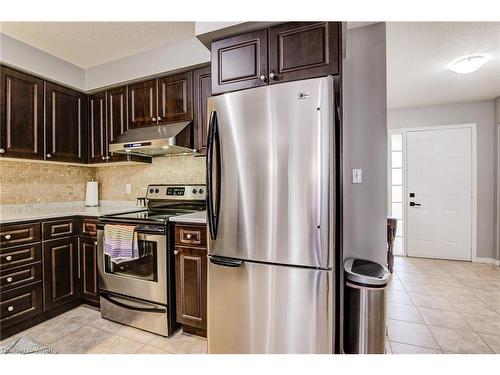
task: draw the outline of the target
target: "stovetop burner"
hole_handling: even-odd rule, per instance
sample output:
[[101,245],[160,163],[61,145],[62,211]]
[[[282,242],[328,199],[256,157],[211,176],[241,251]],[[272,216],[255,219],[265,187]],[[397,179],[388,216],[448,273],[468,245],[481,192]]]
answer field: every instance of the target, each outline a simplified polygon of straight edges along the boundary
[[147,191],[147,209],[137,211],[118,214],[105,215],[100,220],[104,222],[147,223],[162,224],[167,223],[170,217],[206,210],[205,198],[206,200],[205,186],[195,185],[149,185]]

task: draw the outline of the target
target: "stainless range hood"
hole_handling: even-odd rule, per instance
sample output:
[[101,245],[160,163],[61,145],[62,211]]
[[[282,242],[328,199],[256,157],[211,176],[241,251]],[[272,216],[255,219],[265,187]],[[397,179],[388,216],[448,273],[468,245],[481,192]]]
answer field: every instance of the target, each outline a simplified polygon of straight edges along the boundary
[[186,122],[181,122],[155,126],[151,126],[129,130],[119,136],[109,144],[109,151],[113,153],[127,154],[152,157],[155,156],[179,154],[191,154],[195,152],[193,149],[185,147],[176,143],[176,138],[178,134],[191,124],[191,120]]

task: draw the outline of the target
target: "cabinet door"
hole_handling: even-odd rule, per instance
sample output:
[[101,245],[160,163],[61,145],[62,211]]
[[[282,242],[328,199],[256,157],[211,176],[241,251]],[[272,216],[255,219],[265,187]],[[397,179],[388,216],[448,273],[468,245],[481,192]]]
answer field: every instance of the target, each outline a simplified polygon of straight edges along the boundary
[[0,156],[33,159],[44,159],[43,109],[43,81],[34,77],[0,66],[1,85],[0,98]]
[[211,71],[210,67],[200,69],[193,71],[194,93],[194,140],[195,144],[194,146],[198,151],[202,155],[206,154],[207,141],[208,125],[207,100],[211,95]]
[[82,292],[83,298],[95,302],[99,302],[98,291],[97,261],[97,253],[96,238],[86,237],[80,237],[79,241],[80,251],[80,258],[81,271],[80,269]]
[[176,260],[175,264],[176,284],[176,298],[177,322],[183,324],[201,329],[206,329],[207,296],[206,291],[207,286],[206,275],[207,263],[206,250],[202,248],[176,247]]
[[177,121],[189,121],[193,119],[192,104],[192,72],[191,71],[164,77],[159,79],[159,112],[158,123],[165,123]]
[[339,75],[340,55],[340,23],[328,22],[294,22],[278,25],[270,28],[269,39],[269,48],[270,52],[269,61],[269,75],[271,84],[287,81],[305,79],[329,75]]
[[129,127],[134,128],[153,125],[157,123],[156,119],[157,113],[157,80],[151,80],[134,84],[128,86],[128,111]]
[[47,82],[45,91],[46,99],[46,159],[56,161],[75,162],[86,163],[86,149],[87,145],[86,138],[86,96],[83,94],[70,89]]
[[257,31],[213,42],[211,46],[212,94],[216,94],[266,85],[267,81],[268,53],[268,29],[263,29]]
[[44,290],[44,301],[45,309],[48,310],[63,305],[76,299],[79,297],[79,287],[78,283],[79,279],[78,262],[78,242],[77,237],[69,237],[69,238],[47,241],[43,243]]
[[89,96],[89,144],[89,163],[98,163],[106,161],[107,151],[106,126],[106,92],[101,92]]
[[[116,137],[122,134],[128,129],[127,112],[127,101],[126,97],[127,93],[127,86],[112,89],[107,92],[107,143],[114,141]],[[106,157],[108,161],[121,161],[126,160],[126,155],[116,154],[110,155],[108,151]]]

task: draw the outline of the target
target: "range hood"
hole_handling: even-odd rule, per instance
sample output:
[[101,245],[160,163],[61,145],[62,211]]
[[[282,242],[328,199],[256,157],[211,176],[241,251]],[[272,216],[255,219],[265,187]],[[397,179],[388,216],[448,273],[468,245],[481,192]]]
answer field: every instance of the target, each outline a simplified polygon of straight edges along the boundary
[[193,149],[185,147],[176,143],[176,136],[184,129],[191,124],[191,120],[184,122],[172,123],[163,125],[151,126],[129,130],[119,136],[109,144],[109,151],[113,153],[127,154],[152,157],[155,156],[179,154],[191,154],[195,152]]

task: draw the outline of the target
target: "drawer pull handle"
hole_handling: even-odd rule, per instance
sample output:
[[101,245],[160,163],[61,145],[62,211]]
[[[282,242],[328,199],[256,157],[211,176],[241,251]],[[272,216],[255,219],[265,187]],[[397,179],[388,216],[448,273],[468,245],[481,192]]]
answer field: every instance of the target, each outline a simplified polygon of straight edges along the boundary
[[11,261],[12,260],[12,256],[8,255],[10,256],[7,256],[5,257],[6,261]]
[[12,306],[8,306],[7,310],[10,312],[12,312],[14,309],[14,307]]
[[174,250],[174,255],[178,255],[179,253],[179,251],[178,250]]
[[11,277],[9,277],[5,280],[9,283],[12,282],[13,278]]
[[94,245],[97,246],[98,244],[97,240],[96,242],[95,240]]
[[191,239],[193,237],[192,234],[188,233],[186,236],[187,239]]
[[7,234],[4,236],[6,240],[10,240],[11,239],[11,235],[9,234]]

